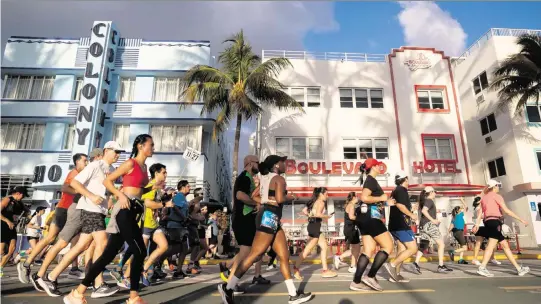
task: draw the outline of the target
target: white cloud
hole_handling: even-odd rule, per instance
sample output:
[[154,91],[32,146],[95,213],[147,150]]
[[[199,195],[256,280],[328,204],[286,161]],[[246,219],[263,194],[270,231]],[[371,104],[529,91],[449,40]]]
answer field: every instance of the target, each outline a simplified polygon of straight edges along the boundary
[[467,35],[459,22],[451,16],[449,12],[442,10],[436,3],[432,2],[418,1],[420,2],[400,2],[402,10],[398,15],[399,21],[403,29],[404,39],[408,46],[412,46],[433,47],[439,50],[443,50],[447,55],[456,56],[460,55],[466,49],[466,41]]

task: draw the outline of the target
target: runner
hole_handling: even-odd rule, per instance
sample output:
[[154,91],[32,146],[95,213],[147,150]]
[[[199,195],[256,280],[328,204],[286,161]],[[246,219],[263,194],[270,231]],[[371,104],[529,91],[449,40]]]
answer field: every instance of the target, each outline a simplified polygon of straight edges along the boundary
[[343,262],[343,258],[351,257],[350,266],[348,270],[349,273],[355,273],[357,260],[359,256],[361,248],[360,243],[360,234],[355,224],[356,216],[356,210],[358,207],[358,203],[359,201],[355,192],[350,192],[346,200],[345,205],[344,224],[344,228],[343,232],[345,237],[346,245],[350,248],[339,256],[334,256],[334,264],[336,269],[338,270],[340,266],[347,266],[347,264]]
[[[209,216],[208,225],[206,232],[206,235],[205,235],[208,240],[209,246],[209,250],[210,250],[213,257],[216,255],[217,246],[218,242],[218,234],[219,230],[218,228],[217,221],[218,213],[221,211],[216,211]],[[205,210],[208,207],[204,207]]]
[[314,188],[312,197],[302,212],[308,215],[308,239],[305,247],[303,251],[299,256],[293,268],[294,272],[294,277],[299,280],[303,279],[300,273],[299,267],[307,256],[309,256],[313,248],[317,245],[320,247],[321,255],[321,263],[323,269],[321,275],[324,278],[332,278],[338,275],[336,272],[328,269],[327,260],[327,253],[328,247],[325,234],[321,232],[322,221],[330,218],[334,214],[325,215],[325,204],[328,197],[327,189],[323,187]]
[[438,265],[437,272],[444,273],[452,272],[453,270],[444,265],[443,261],[445,246],[441,233],[439,229],[440,222],[437,218],[437,209],[434,200],[436,196],[436,191],[431,186],[427,186],[424,190],[422,190],[419,196],[419,210],[421,211],[420,230],[420,238],[426,241],[430,241],[437,244],[438,248]]
[[[74,201],[74,198],[77,193],[70,185],[75,176],[85,168],[88,163],[88,158],[86,154],[78,153],[73,156],[73,161],[75,168],[69,172],[61,188],[62,196],[55,209],[55,216],[53,222],[50,226],[47,236],[38,242],[35,249],[27,258],[23,263],[17,263],[18,279],[23,283],[28,284],[30,281],[31,264],[41,251],[54,242],[58,234],[64,227],[67,221],[68,215],[68,209]],[[42,264],[47,270],[47,268],[57,256],[60,251],[57,252],[53,255],[49,255],[52,249],[48,253]],[[70,272],[70,276],[80,278],[83,276],[83,272],[79,270],[76,261],[72,265],[72,269]],[[37,283],[37,276],[42,276],[46,275],[40,271],[32,280],[33,285],[38,290],[42,290]],[[71,244],[74,245],[75,241]]]
[[[472,263],[477,266],[481,266],[481,262],[478,259],[479,252],[482,244],[485,239],[488,240],[486,235],[484,226],[483,222],[480,222],[478,227],[477,232],[473,232],[475,236],[475,240],[474,253]],[[481,200],[481,196],[476,196],[472,204],[474,209],[473,219],[474,225],[480,213],[482,213],[482,210],[480,202]],[[495,250],[492,255],[491,263],[495,265],[501,265],[500,261],[496,260],[495,255]]]
[[[493,277],[494,275],[487,270],[486,267],[497,244],[501,245],[507,258],[515,267],[519,276],[523,276],[530,271],[529,267],[525,267],[518,265],[508,244],[501,232],[503,213],[519,221],[526,226],[528,226],[528,222],[522,219],[507,207],[502,196],[498,194],[501,187],[501,183],[493,179],[488,181],[485,193],[481,200],[482,214],[486,236],[489,240],[484,253],[483,260],[477,272],[479,274],[486,277]],[[476,219],[476,224],[473,229],[474,233],[478,230],[481,219],[481,212]]]
[[[261,205],[257,215],[256,231],[252,246],[250,251],[246,258],[242,259],[233,275],[228,282],[218,286],[218,290],[222,298],[224,304],[229,304],[234,303],[234,288],[237,286],[240,279],[246,272],[267,250],[270,244],[281,260],[280,267],[289,295],[289,304],[297,304],[309,301],[313,296],[309,293],[304,293],[297,290],[292,280],[289,265],[286,261],[289,261],[289,251],[285,234],[281,227],[280,221],[282,216],[282,212],[283,204],[297,198],[293,195],[287,193],[285,179],[279,174],[284,174],[286,169],[285,162],[288,157],[282,157],[275,155],[271,155],[266,158],[264,162],[259,164],[258,169],[261,173],[260,199]],[[255,162],[256,157],[252,157],[244,162],[246,168],[253,162]]]
[[467,245],[466,240],[464,235],[465,221],[464,216],[464,212],[468,210],[465,202],[463,197],[460,197],[461,202],[461,206],[456,206],[452,211],[452,221],[448,230],[448,232],[452,234],[458,243],[462,247],[456,250],[450,250],[449,252],[452,263],[454,260],[455,253],[460,253],[458,264],[468,264],[463,258],[463,254],[467,249]]
[[[361,183],[364,172],[367,176],[361,194],[361,202],[360,211],[357,217],[357,224],[362,237],[363,251],[358,259],[357,266],[353,281],[350,285],[350,290],[366,290],[365,285],[377,291],[383,290],[377,281],[375,277],[378,271],[387,260],[392,251],[394,246],[392,237],[383,223],[384,215],[384,205],[387,200],[387,205],[394,206],[394,199],[389,199],[383,191],[376,178],[380,173],[380,167],[382,163],[373,158],[368,158],[361,167]],[[367,276],[363,275],[369,263],[370,258],[375,251],[378,244],[380,248],[375,257]],[[390,272],[391,277],[398,281],[395,273]]]
[[[143,203],[140,199],[141,195],[154,189],[163,187],[161,185],[145,188],[149,181],[145,162],[147,158],[152,156],[154,151],[154,144],[151,136],[147,134],[142,134],[137,136],[133,144],[132,152],[129,159],[123,163],[113,172],[106,177],[103,183],[106,189],[102,189],[101,195],[105,195],[106,190],[118,198],[113,210],[107,229],[110,235],[107,245],[102,255],[92,266],[80,285],[71,291],[69,295],[64,297],[64,304],[80,304],[87,303],[84,294],[88,287],[92,285],[97,276],[111,263],[125,242],[130,246],[135,259],[131,265],[130,294],[127,304],[140,303],[145,303],[139,296],[138,292],[140,276],[143,268],[143,263],[146,255],[142,234],[138,224],[146,207],[153,209],[165,207],[163,203],[158,203],[147,199]],[[117,189],[113,183],[122,176],[122,192]]]
[[[417,244],[414,233],[411,229],[412,222],[417,221],[417,216],[412,211],[412,207],[407,189],[409,185],[408,175],[405,172],[401,171],[395,174],[395,181],[396,187],[391,196],[395,201],[395,206],[391,206],[390,210],[389,223],[388,228],[395,240],[397,241],[398,249],[397,255],[393,261],[385,264],[386,269],[393,274],[390,279],[391,282],[409,282],[409,279],[403,277],[400,273],[400,269],[404,261],[417,252]],[[394,280],[395,276],[398,280]]]
[[[58,290],[56,281],[60,275],[68,266],[71,262],[77,262],[77,257],[87,249],[88,249],[93,241],[95,242],[95,249],[92,257],[94,262],[101,256],[107,244],[107,234],[105,230],[105,218],[110,207],[108,203],[109,201],[103,183],[107,175],[115,169],[111,165],[118,160],[120,153],[124,151],[120,145],[113,141],[109,141],[104,146],[102,159],[92,162],[81,171],[73,180],[70,185],[76,192],[81,194],[81,198],[69,208],[77,208],[72,212],[79,215],[79,219],[73,218],[64,228],[60,233],[60,237],[66,243],[74,236],[81,233],[78,241],[64,256],[60,262],[48,276],[43,275],[36,281],[50,297],[58,297],[63,294]],[[98,298],[110,296],[120,290],[115,286],[110,286],[103,281],[103,277],[101,276],[96,282],[96,287],[91,296],[93,298]],[[68,219],[70,214],[68,210]]]
[[31,253],[34,249],[39,241],[42,235],[42,230],[44,229],[43,224],[42,218],[47,208],[39,205],[31,216],[30,220],[26,227],[26,234],[27,240],[30,246],[30,248],[26,250],[21,250],[17,255],[14,260],[15,263],[19,263],[20,259]]
[[193,275],[201,273],[201,267],[197,265],[198,263],[198,257],[201,251],[205,252],[208,248],[205,241],[201,243],[200,231],[199,226],[200,228],[201,221],[205,221],[205,216],[201,212],[201,207],[200,203],[203,199],[203,195],[202,188],[195,188],[194,191],[194,197],[189,203],[189,209],[188,226],[189,236],[191,240],[191,246],[190,261],[187,268],[187,273]]
[[[194,207],[194,211],[199,208],[199,212],[193,212],[199,215],[199,220],[197,223],[197,229],[199,240],[199,251],[194,250],[192,253],[192,257],[191,260],[195,262],[193,267],[199,271],[203,270],[201,269],[199,261],[205,254],[209,250],[209,246],[206,239],[206,227],[208,207],[204,206],[200,206],[200,202],[203,198],[203,188],[196,188],[194,191],[194,200],[191,201],[195,203]],[[195,257],[194,252],[196,252]]]
[[[25,187],[17,186],[10,191],[8,196],[3,198],[1,204],[1,232],[0,253],[1,257],[0,268],[0,278],[4,277],[3,272],[4,267],[13,254],[16,248],[17,233],[16,230],[15,216],[23,216],[31,212],[28,209],[21,201],[24,197],[28,197],[27,190]],[[6,246],[8,247],[6,251]]]

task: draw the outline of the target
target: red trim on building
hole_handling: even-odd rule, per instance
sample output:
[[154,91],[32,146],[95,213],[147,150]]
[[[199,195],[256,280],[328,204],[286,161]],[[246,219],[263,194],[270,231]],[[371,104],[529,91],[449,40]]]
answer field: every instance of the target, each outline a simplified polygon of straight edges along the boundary
[[[454,134],[432,134],[422,133],[421,136],[421,140],[423,151],[423,158],[425,162],[430,161],[448,162],[451,163],[458,163],[458,155],[456,143],[455,139]],[[454,149],[455,159],[446,160],[438,159],[428,159],[426,158],[426,154],[424,140],[426,138],[448,138],[452,139],[453,147]]]
[[412,47],[408,46],[404,47],[404,46],[397,49],[392,49],[390,56],[395,57],[397,52],[403,52],[406,50],[418,50],[431,51],[436,54],[440,54],[441,55],[443,59],[450,59],[450,57],[446,56],[445,56],[443,51],[439,51],[434,48],[420,47]]
[[[448,94],[446,86],[442,85],[414,85],[414,89],[416,100],[417,107],[417,111],[423,113],[441,113],[446,114],[450,113],[449,101]],[[419,88],[420,90],[424,89],[431,90],[438,89],[442,89],[445,100],[444,101],[445,105],[444,109],[426,109],[420,108],[418,96],[418,92]]]
[[401,170],[404,170],[405,166],[404,165],[404,161],[402,145],[400,127],[398,112],[398,108],[397,101],[395,84],[394,75],[391,56],[388,57],[389,63],[391,80],[393,97],[394,109],[395,118],[396,124],[397,134],[399,149],[400,162],[401,166]]

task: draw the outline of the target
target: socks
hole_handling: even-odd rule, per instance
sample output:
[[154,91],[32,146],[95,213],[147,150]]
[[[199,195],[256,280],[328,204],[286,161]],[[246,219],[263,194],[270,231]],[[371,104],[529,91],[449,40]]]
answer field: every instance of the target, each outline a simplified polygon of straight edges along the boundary
[[234,274],[229,280],[227,284],[226,288],[230,290],[233,290],[238,283],[240,279],[241,278],[237,278]]
[[292,296],[292,297],[297,295],[297,291],[293,281],[292,279],[287,279],[289,280],[285,280],[285,282],[289,295]]
[[359,257],[357,264],[357,268],[355,273],[353,281],[357,284],[358,284],[361,282],[362,276],[367,267],[369,263],[369,259],[363,252]]
[[382,250],[380,250],[376,255],[374,259],[374,261],[370,270],[368,273],[368,277],[373,278],[375,277],[378,271],[385,262],[387,261],[388,257],[388,253]]

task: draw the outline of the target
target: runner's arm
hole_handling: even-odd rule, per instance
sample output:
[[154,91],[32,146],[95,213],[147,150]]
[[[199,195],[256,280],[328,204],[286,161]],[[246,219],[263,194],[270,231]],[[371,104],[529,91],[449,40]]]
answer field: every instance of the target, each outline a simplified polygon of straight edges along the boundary
[[236,194],[236,198],[244,203],[244,204],[254,206],[258,204],[257,201],[256,201],[249,196],[249,195],[242,191],[237,191]]
[[525,225],[528,225],[528,223],[524,220],[518,216],[511,210],[508,208],[503,200],[502,200],[498,202],[498,203],[503,212],[515,219],[521,222]]

